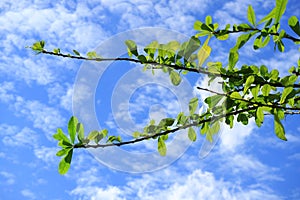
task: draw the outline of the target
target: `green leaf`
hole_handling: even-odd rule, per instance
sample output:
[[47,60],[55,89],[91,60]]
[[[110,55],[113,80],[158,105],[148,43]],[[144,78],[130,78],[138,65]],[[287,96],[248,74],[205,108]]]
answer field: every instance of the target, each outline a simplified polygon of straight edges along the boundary
[[207,25],[212,24],[212,18],[210,15],[206,16],[205,21],[205,22]]
[[167,151],[166,145],[164,141],[160,136],[158,139],[158,151],[161,156],[165,156]]
[[278,24],[280,20],[280,19],[284,13],[286,9],[286,7],[288,0],[276,0],[275,15],[275,22],[273,23]]
[[279,138],[283,140],[287,141],[287,140],[285,136],[285,130],[278,116],[277,112],[275,112],[274,115],[274,127],[275,133],[277,136]]
[[256,24],[256,18],[255,13],[251,5],[249,5],[248,8],[248,13],[247,14],[248,20],[254,27]]
[[141,135],[141,133],[137,131],[133,132],[133,137],[136,138],[140,137]]
[[277,81],[279,75],[279,71],[277,69],[273,69],[270,74],[271,81],[272,80]]
[[77,50],[73,50],[74,54],[78,56],[80,56],[80,54]]
[[230,94],[230,98],[237,99],[242,99],[242,97],[239,92],[235,92],[237,91],[233,92]]
[[181,81],[181,77],[178,72],[177,72],[173,70],[171,70],[170,73],[170,78],[173,85],[178,86],[179,85]]
[[138,56],[137,46],[135,42],[132,40],[126,40],[125,43],[127,46],[128,55],[131,57],[132,57],[132,55]]
[[208,129],[206,136],[206,139],[211,142],[213,142],[213,135],[217,133],[218,133],[219,129],[220,131],[220,126],[219,121],[215,121],[217,122],[214,122],[212,126]]
[[188,41],[186,44],[185,49],[184,47],[184,52],[182,56],[187,60],[188,60],[191,55],[200,47],[200,40],[194,36],[192,36]]
[[233,128],[234,120],[234,116],[232,115],[230,115],[226,117],[225,122],[226,124],[230,125],[230,128]]
[[58,54],[60,53],[60,49],[59,48],[55,48],[54,50],[53,48],[53,53]]
[[300,28],[299,21],[296,16],[293,16],[289,18],[288,23],[292,30],[299,36],[300,36]]
[[203,45],[200,49],[197,54],[198,62],[198,66],[201,67],[204,63],[206,59],[210,56],[211,51],[211,47],[209,45],[208,47],[208,42],[210,38],[211,37],[208,37]]
[[258,22],[258,24],[260,24],[266,21],[270,21],[270,19],[274,18],[276,10],[276,6],[271,12]]
[[237,120],[238,122],[242,122],[242,124],[247,125],[248,123],[248,118],[246,114],[242,113],[241,113],[239,114],[238,115]]
[[37,53],[41,53],[44,49],[45,41],[42,40],[42,41],[35,42],[32,46],[31,49],[37,52]]
[[191,127],[189,127],[188,132],[188,137],[190,140],[194,142],[195,140],[196,142],[196,138],[197,138],[195,130]]
[[220,95],[214,95],[212,96],[208,97],[203,101],[210,107],[208,108],[212,108],[214,107],[222,100],[224,96]]
[[262,88],[261,90],[264,97],[265,96],[269,96],[269,94],[271,90],[271,86],[269,84],[265,84]]
[[70,150],[70,148],[64,148],[62,149],[56,153],[56,156],[60,156],[59,157],[67,154]]
[[293,91],[293,87],[289,86],[291,87],[285,87],[282,93],[280,101],[280,104],[283,104],[285,101],[287,96]]
[[77,131],[78,135],[77,133],[77,138],[79,142],[82,142],[84,138],[84,128],[82,123],[78,123],[77,126]]
[[73,150],[74,149],[70,149],[67,155],[61,160],[59,164],[59,168],[58,170],[61,175],[63,175],[67,173],[70,167],[72,158]]
[[239,57],[239,54],[237,50],[232,49],[230,50],[229,59],[229,70],[232,70],[238,61]]
[[72,116],[69,121],[68,124],[68,130],[72,144],[74,144],[76,133],[77,125],[78,123],[78,119],[74,116]]
[[237,41],[235,45],[234,49],[230,49],[233,51],[234,50],[240,49],[245,43],[246,45],[246,43],[251,37],[257,33],[257,31],[255,31],[245,34],[240,35],[237,39]]
[[245,95],[247,91],[253,82],[254,82],[255,78],[252,74],[251,76],[248,77],[245,83],[243,92],[244,92]]
[[64,141],[70,144],[71,144],[71,142],[68,137],[64,134],[61,128],[58,128],[57,131],[57,133],[53,135],[53,138],[59,141]]
[[147,62],[147,58],[143,55],[138,55],[138,57],[137,57],[140,62],[142,63],[146,63]]
[[199,98],[195,97],[191,99],[189,103],[189,111],[191,115],[195,113],[195,112],[198,107],[198,99]]
[[99,136],[100,132],[96,130],[91,131],[88,135],[87,138],[87,139],[92,140],[96,139],[94,138],[97,137],[98,134]]
[[122,142],[121,137],[119,136],[109,136],[106,142],[107,143],[113,143],[115,141],[120,142],[118,143]]
[[165,118],[161,120],[159,124],[159,126],[165,127],[168,126],[172,126],[174,123],[175,119],[171,118]]
[[259,84],[255,86],[256,87],[251,88],[251,92],[253,96],[254,100],[257,100],[258,94],[260,90],[260,85]]
[[258,127],[260,127],[264,120],[264,115],[263,108],[262,107],[258,107],[258,109],[256,111],[256,116],[255,120]]
[[201,22],[197,20],[198,21],[195,21],[194,25],[194,29],[198,31],[199,31],[203,30],[201,28],[202,22]]
[[87,57],[91,59],[94,58],[99,57],[95,51],[92,51],[87,53]]

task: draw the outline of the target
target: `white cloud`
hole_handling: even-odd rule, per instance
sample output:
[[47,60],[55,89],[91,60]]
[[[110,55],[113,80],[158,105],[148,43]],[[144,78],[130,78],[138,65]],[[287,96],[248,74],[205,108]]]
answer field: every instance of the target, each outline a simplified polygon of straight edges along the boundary
[[16,147],[21,147],[19,146],[28,147],[33,147],[37,145],[38,143],[38,137],[36,133],[34,131],[27,127],[25,127],[21,130],[15,126],[11,126],[4,124],[0,124],[0,134],[2,137],[2,141],[4,145],[6,145]]
[[199,169],[196,169],[190,173],[186,174],[179,173],[173,168],[169,168],[158,172],[143,175],[139,178],[130,178],[125,186],[114,186],[110,185],[103,187],[79,184],[70,194],[86,199],[96,199],[103,198],[103,195],[115,199],[143,199],[147,200],[162,199],[219,199],[247,199],[251,200],[260,199],[263,197],[269,199],[282,199],[281,197],[276,195],[272,190],[263,186],[262,184],[254,185],[244,188],[237,182],[224,181],[224,180],[216,178],[213,173],[203,171]]
[[3,82],[1,83],[0,84],[0,101],[4,102],[5,103],[9,103],[9,102],[14,100],[14,95],[10,93],[15,91],[14,84],[13,82]]
[[295,160],[300,160],[300,153],[295,153],[289,156],[288,155],[288,159]]
[[14,102],[14,107],[17,113],[17,114],[21,114],[33,122],[33,126],[40,129],[44,131],[44,132],[50,141],[51,136],[56,132],[56,128],[64,126],[65,119],[62,117],[60,112],[56,109],[52,107],[50,107],[38,101],[27,101],[22,98],[23,97],[18,97],[17,96],[15,104]]
[[245,143],[246,138],[250,135],[256,125],[255,124],[253,121],[254,120],[250,120],[248,124],[249,125],[242,125],[242,124],[235,121],[234,127],[231,130],[230,127],[228,125],[224,125],[223,128],[221,136],[221,144],[220,149],[221,147],[222,151],[236,151],[240,148],[237,147],[242,147],[243,149],[243,146]]
[[58,159],[56,155],[56,153],[58,150],[58,148],[56,147],[51,147],[39,146],[39,147],[34,149],[34,153],[36,157],[42,160],[46,163],[50,165],[54,163],[57,163]]
[[29,199],[36,199],[36,196],[31,190],[27,189],[23,189],[21,192],[21,194],[25,197]]
[[15,183],[16,182],[15,179],[15,175],[11,173],[5,171],[1,171],[0,174],[0,178],[1,176],[6,180],[2,182],[1,180],[1,182],[7,185],[11,185]]

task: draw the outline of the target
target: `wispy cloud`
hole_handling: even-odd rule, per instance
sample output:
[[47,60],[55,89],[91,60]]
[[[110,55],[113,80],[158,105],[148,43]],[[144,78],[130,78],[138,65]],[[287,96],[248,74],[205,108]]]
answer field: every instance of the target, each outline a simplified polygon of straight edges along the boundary
[[7,185],[11,185],[15,183],[15,175],[9,172],[5,171],[1,171],[0,173],[0,177],[1,175],[4,179],[4,180],[3,182],[1,181],[3,183]]

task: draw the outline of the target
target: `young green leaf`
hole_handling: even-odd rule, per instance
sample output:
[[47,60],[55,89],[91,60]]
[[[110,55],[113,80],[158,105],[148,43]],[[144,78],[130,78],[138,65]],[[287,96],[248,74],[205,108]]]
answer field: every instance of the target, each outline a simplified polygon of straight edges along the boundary
[[260,24],[266,21],[270,22],[271,19],[274,18],[276,10],[276,6],[271,12],[258,22],[258,24]]
[[253,82],[254,82],[255,78],[252,74],[251,76],[249,76],[246,80],[244,87],[244,90],[243,91],[245,95],[247,91]]
[[82,142],[84,138],[84,128],[82,123],[78,123],[77,126],[77,131],[78,135],[77,133],[77,138],[79,142]]
[[68,124],[68,130],[69,134],[72,144],[74,144],[76,133],[77,126],[78,122],[78,119],[74,116],[72,116],[69,121]]
[[199,98],[195,97],[191,99],[189,103],[189,111],[191,115],[194,114],[198,106],[198,99]]
[[214,122],[213,124],[208,130],[206,134],[206,139],[212,143],[213,141],[213,135],[217,133],[218,133],[219,129],[220,131],[220,126],[219,121]]
[[57,133],[53,135],[53,138],[59,141],[63,141],[67,142],[71,144],[71,142],[68,137],[64,134],[61,128],[58,128],[57,131]]
[[224,96],[220,95],[214,95],[212,96],[208,97],[203,101],[210,107],[208,108],[212,108],[214,107],[222,100]]
[[251,5],[249,5],[248,8],[248,14],[247,12],[248,21],[254,26],[256,26],[256,18],[255,13]]
[[230,94],[230,98],[237,99],[242,99],[242,97],[239,92],[235,92],[237,91],[233,92]]
[[78,56],[80,56],[80,54],[77,50],[73,50],[74,54]]
[[258,127],[260,127],[264,120],[264,115],[263,108],[262,107],[258,107],[258,109],[256,111],[256,116],[255,120]]
[[194,142],[195,140],[196,142],[196,138],[197,138],[195,130],[191,127],[189,127],[188,132],[188,137],[190,140]]
[[276,0],[275,13],[275,22],[273,23],[278,24],[280,20],[280,19],[284,13],[286,9],[286,7],[288,0]]
[[255,87],[251,88],[251,92],[253,96],[254,100],[257,100],[258,94],[260,89],[260,85],[258,83]]
[[285,87],[283,91],[281,96],[280,103],[281,104],[285,102],[287,96],[293,91],[293,87],[289,86],[291,87]]
[[271,86],[269,84],[265,84],[262,88],[261,90],[264,97],[265,96],[269,96],[269,94],[271,90]]
[[274,115],[274,127],[275,133],[277,136],[279,138],[283,140],[287,141],[286,137],[285,136],[285,131],[283,126],[278,116],[277,112],[275,112]]
[[193,53],[200,47],[200,40],[197,38],[193,36],[193,37],[190,38],[186,44],[185,48],[184,49],[183,55],[182,55],[187,61]]
[[170,118],[166,118],[162,119],[159,123],[159,126],[165,127],[168,126],[172,126],[175,120],[176,119]]
[[300,27],[299,22],[296,16],[293,16],[289,18],[288,23],[292,30],[299,36],[300,36]]
[[229,70],[232,70],[238,61],[239,57],[239,54],[237,50],[232,49],[230,50],[229,59]]
[[96,137],[98,137],[96,136],[100,134],[99,131],[95,130],[94,130],[92,131],[91,131],[87,137],[87,139],[92,140],[96,139],[94,138]]
[[60,156],[58,157],[66,155],[70,150],[70,148],[64,148],[60,150],[56,153],[56,156]]
[[61,160],[59,164],[59,168],[58,170],[61,175],[63,175],[67,173],[70,167],[72,158],[73,150],[74,149],[70,149],[68,152],[68,154],[63,158]]
[[137,46],[135,42],[132,40],[126,40],[125,43],[127,46],[128,55],[131,57],[132,57],[132,55],[138,56]]
[[178,86],[179,85],[181,81],[181,77],[180,77],[179,73],[173,70],[171,71],[170,72],[170,78],[173,85]]
[[167,151],[166,145],[164,141],[160,136],[158,139],[158,151],[161,156],[165,156]]
[[198,62],[198,66],[201,67],[202,67],[202,66],[207,58],[210,56],[211,51],[211,47],[209,45],[208,47],[208,42],[210,38],[211,37],[208,37],[203,45],[200,49],[197,54]]

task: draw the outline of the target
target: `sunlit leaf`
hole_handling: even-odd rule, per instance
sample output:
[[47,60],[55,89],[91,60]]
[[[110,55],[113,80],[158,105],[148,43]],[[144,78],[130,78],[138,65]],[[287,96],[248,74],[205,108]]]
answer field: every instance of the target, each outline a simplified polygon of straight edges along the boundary
[[210,38],[211,37],[208,37],[201,48],[200,49],[197,54],[198,62],[198,66],[201,67],[204,63],[206,59],[210,56],[211,51],[211,47],[209,45],[208,47],[208,42]]
[[285,136],[285,130],[276,112],[274,114],[274,127],[275,133],[277,136],[279,138],[283,140],[287,141],[286,137]]
[[255,120],[258,127],[260,127],[264,120],[264,115],[263,108],[262,107],[258,107],[256,111],[256,116]]
[[281,104],[285,102],[287,96],[293,91],[293,87],[285,87],[283,91],[281,96],[280,103]]
[[68,124],[68,130],[70,137],[72,143],[74,143],[75,139],[77,126],[78,122],[78,119],[74,116],[72,116],[69,121]]
[[275,22],[274,22],[275,24],[279,23],[280,19],[284,13],[286,9],[286,7],[288,0],[276,0],[275,14],[274,18],[275,16]]
[[299,36],[300,36],[300,28],[299,21],[296,16],[293,16],[289,18],[288,23],[292,30]]
[[74,149],[70,149],[67,155],[63,158],[61,160],[59,164],[59,168],[58,170],[61,175],[63,175],[67,173],[70,167],[72,158],[73,150]]
[[230,52],[229,57],[229,70],[232,70],[238,61],[239,57],[239,54],[237,50],[233,50],[233,48]]
[[189,110],[190,114],[194,114],[195,113],[197,108],[198,108],[198,99],[199,98],[195,97],[191,99],[189,103]]
[[81,143],[83,141],[84,137],[84,128],[82,123],[78,123],[77,126],[77,138]]
[[253,82],[254,82],[255,78],[252,74],[251,76],[248,77],[245,83],[243,93],[244,91],[244,95],[245,94]]
[[249,5],[248,8],[248,13],[247,14],[248,20],[254,27],[256,24],[256,20],[255,13],[251,5]]
[[127,48],[128,54],[131,58],[132,54],[136,56],[138,56],[137,46],[135,42],[132,40],[126,40],[125,43],[127,46]]
[[188,137],[190,140],[194,142],[195,140],[196,142],[196,138],[197,138],[195,130],[191,127],[189,127],[188,132]]
[[260,24],[266,21],[268,21],[273,18],[274,18],[276,10],[276,8],[274,8],[271,12],[258,22],[258,24]]
[[179,85],[181,81],[181,77],[180,77],[179,73],[173,70],[171,71],[170,72],[170,78],[173,85],[178,86]]
[[164,141],[160,136],[158,139],[158,151],[161,156],[165,156],[167,151],[166,145]]

